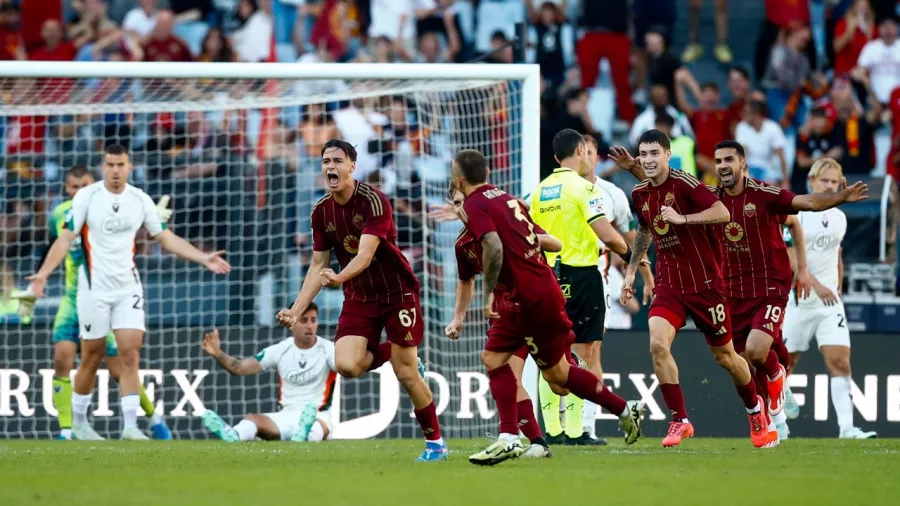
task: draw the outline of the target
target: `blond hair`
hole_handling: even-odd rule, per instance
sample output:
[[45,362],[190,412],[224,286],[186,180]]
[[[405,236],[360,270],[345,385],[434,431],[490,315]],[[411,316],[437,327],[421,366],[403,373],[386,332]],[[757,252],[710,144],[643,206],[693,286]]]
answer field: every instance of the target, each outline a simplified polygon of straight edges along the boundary
[[838,178],[843,177],[842,170],[842,166],[835,159],[828,157],[818,159],[814,162],[809,171],[808,178],[813,179],[818,178],[820,174],[826,170],[833,169],[838,171]]

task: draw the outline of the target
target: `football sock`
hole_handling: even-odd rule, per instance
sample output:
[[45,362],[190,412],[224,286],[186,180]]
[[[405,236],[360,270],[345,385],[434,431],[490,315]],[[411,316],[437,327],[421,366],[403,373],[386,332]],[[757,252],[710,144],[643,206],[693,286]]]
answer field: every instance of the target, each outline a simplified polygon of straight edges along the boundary
[[768,390],[768,381],[769,381],[767,373],[761,369],[757,369],[752,381],[755,381],[757,393],[762,397],[765,403],[768,403],[769,399]]
[[786,372],[790,372],[790,354],[782,338],[778,338],[773,341],[772,348],[776,353],[778,360],[781,365],[785,367]]
[[768,378],[773,380],[780,374],[781,370],[779,366],[779,361],[777,353],[771,348],[768,354],[764,363],[757,365],[764,370],[768,377]]
[[[594,374],[589,371],[575,367],[571,367],[569,371],[568,377],[564,387],[577,396],[585,400],[589,400],[606,409],[610,412],[620,417],[626,411],[627,405],[626,401],[609,390]],[[578,420],[579,423],[581,418],[579,415]],[[580,432],[581,428],[579,425],[578,429]]]
[[[434,404],[432,401],[429,405],[423,408],[414,410],[414,414],[425,436],[426,441],[435,441],[441,439],[441,431]],[[515,384],[513,390],[515,396]]]
[[72,425],[72,385],[71,380],[68,376],[63,378],[53,377],[53,392],[52,399],[53,405],[59,414],[57,416],[59,425],[61,430],[71,429]]
[[688,418],[688,414],[686,408],[682,389],[680,384],[670,384],[664,383],[659,385],[664,399],[665,404],[672,414],[675,421],[683,421]]
[[140,397],[137,395],[131,394],[133,395],[126,395],[121,397],[121,406],[124,428],[124,429],[135,428],[137,427],[137,410],[140,404]]
[[832,403],[834,407],[840,429],[847,429],[853,427],[853,406],[851,396],[851,383],[849,377],[844,376],[840,377],[831,377],[830,382]]
[[581,427],[592,434],[595,429],[596,425],[596,412],[597,408],[596,404],[590,401],[584,401]]
[[756,387],[756,381],[751,376],[751,380],[745,385],[739,385],[735,384],[735,387],[738,393],[749,413],[758,411],[759,400]]
[[313,423],[308,434],[307,439],[308,442],[321,442],[324,438],[324,429],[322,425],[317,421]]
[[380,343],[375,349],[368,350],[373,354],[373,360],[368,370],[371,371],[377,369],[385,363],[390,361],[392,346],[390,342]]
[[583,433],[582,421],[583,413],[583,408],[585,400],[574,395],[566,396],[565,434],[572,438],[580,437]]
[[518,434],[516,395],[517,391],[516,378],[514,373],[507,363],[502,366],[488,371],[489,384],[491,393],[496,403],[499,419],[499,430],[500,434]]
[[239,437],[240,441],[251,441],[255,439],[257,434],[258,428],[254,422],[245,419],[242,420],[233,428]]
[[518,425],[521,432],[529,441],[533,443],[538,439],[542,439],[542,433],[535,417],[533,406],[531,399],[525,399],[517,402],[517,411]]
[[90,406],[92,394],[83,395],[73,391],[72,398],[73,425],[80,425],[87,424],[87,413]]
[[539,379],[539,400],[545,432],[548,436],[553,437],[558,436],[562,431],[562,427],[559,414],[559,405],[560,397],[552,391],[548,382],[541,375]]

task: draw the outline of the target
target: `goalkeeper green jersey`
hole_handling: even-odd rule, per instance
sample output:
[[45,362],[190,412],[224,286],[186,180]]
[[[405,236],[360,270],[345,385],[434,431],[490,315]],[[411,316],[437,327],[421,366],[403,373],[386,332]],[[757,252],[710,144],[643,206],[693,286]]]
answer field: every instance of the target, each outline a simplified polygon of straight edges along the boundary
[[[68,253],[65,259],[65,296],[75,298],[77,292],[78,280],[78,270],[84,259],[84,255],[81,246],[81,237],[76,237],[72,244]],[[65,229],[68,219],[72,212],[73,199],[68,199],[56,207],[51,214],[49,225],[51,242],[56,240],[59,236],[61,231]]]

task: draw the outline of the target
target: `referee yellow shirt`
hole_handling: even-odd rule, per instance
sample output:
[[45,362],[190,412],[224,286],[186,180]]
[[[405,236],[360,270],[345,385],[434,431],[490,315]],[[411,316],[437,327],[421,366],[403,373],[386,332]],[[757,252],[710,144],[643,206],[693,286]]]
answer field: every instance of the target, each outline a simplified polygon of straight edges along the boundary
[[530,214],[534,222],[563,243],[563,250],[559,253],[546,253],[550,266],[555,263],[557,256],[561,256],[562,264],[574,267],[597,267],[599,260],[598,238],[590,226],[593,221],[605,217],[601,192],[597,187],[580,176],[571,169],[563,167],[554,170],[552,174],[542,181],[532,194]]

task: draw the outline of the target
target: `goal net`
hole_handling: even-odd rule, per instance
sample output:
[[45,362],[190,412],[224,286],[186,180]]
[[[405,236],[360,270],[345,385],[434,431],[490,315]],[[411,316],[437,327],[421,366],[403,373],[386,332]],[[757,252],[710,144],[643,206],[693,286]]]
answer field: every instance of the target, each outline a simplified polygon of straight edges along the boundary
[[[35,271],[49,243],[54,209],[67,198],[64,183],[68,169],[85,166],[99,176],[103,147],[119,143],[130,151],[134,169],[129,181],[156,199],[170,195],[171,229],[203,250],[225,249],[234,271],[220,278],[164,252],[142,232],[136,245],[136,261],[145,290],[148,331],[142,349],[141,374],[148,392],[178,438],[207,438],[199,416],[210,408],[234,424],[246,413],[276,412],[279,388],[276,374],[232,378],[201,352],[203,330],[219,328],[225,353],[247,357],[290,334],[273,322],[276,311],[291,304],[299,289],[311,257],[310,211],[324,192],[320,174],[320,149],[328,138],[341,137],[356,145],[359,155],[354,178],[377,186],[391,198],[400,246],[421,282],[426,337],[420,351],[445,433],[450,437],[477,437],[496,430],[496,413],[480,357],[486,329],[478,294],[472,304],[462,338],[454,342],[444,337],[443,328],[451,320],[456,282],[454,246],[461,223],[429,221],[428,209],[445,202],[452,156],[460,149],[475,148],[488,155],[491,182],[515,195],[523,195],[537,183],[538,76],[535,66],[452,65],[140,64],[55,64],[51,67],[4,62],[0,66],[2,173],[0,263],[0,437],[49,437],[59,431],[52,399],[54,317],[63,297],[63,267],[54,273],[31,321],[20,321],[9,297],[13,290],[26,288],[25,276]],[[337,438],[419,437],[410,402],[388,366],[362,379],[338,381],[332,406]],[[100,370],[92,407],[94,426],[102,436],[118,437],[120,426],[118,387],[105,369]],[[318,299],[321,336],[332,340],[343,299],[341,290],[323,289]]]

